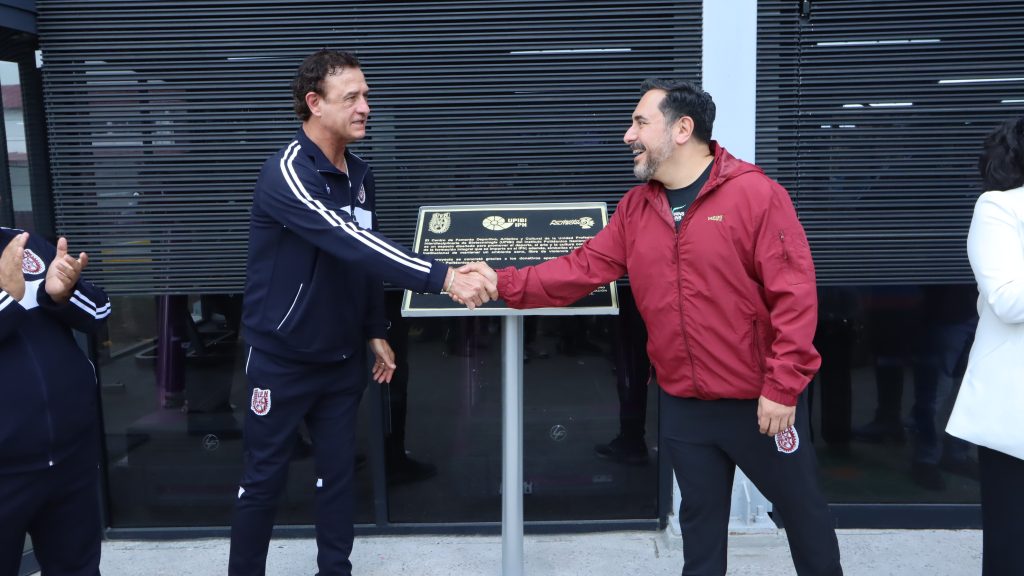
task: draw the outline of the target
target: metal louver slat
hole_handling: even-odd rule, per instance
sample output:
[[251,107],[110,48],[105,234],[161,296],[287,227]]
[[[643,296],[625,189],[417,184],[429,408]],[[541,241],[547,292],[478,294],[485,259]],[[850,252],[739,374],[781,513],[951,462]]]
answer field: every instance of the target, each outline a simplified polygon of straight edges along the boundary
[[1024,113],[1024,44],[1018,39],[1024,22],[1024,3],[1017,1],[895,1],[839,0],[800,1],[759,1],[757,140],[757,163],[790,190],[810,238],[820,284],[866,284],[957,283],[974,281],[967,261],[965,241],[975,200],[981,190],[976,165],[984,134],[1001,121]]
[[235,293],[243,284],[251,190],[263,160],[290,139],[297,128],[288,85],[301,58],[324,45],[357,51],[372,89],[369,137],[352,150],[371,161],[376,173],[383,233],[409,246],[418,206],[425,204],[594,200],[614,203],[633,184],[629,154],[621,140],[644,78],[655,76],[698,78],[700,65],[701,1],[429,1],[377,1],[353,3],[278,1],[167,2],[151,0],[92,2],[37,0],[57,228],[78,249],[89,251],[91,276],[114,294]]

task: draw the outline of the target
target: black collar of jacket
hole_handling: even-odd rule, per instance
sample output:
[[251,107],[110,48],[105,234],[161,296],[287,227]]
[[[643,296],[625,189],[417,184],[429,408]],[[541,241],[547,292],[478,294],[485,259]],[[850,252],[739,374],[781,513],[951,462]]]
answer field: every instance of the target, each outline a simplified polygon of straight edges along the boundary
[[[306,135],[300,126],[296,137],[302,149],[313,161],[318,172],[334,174],[345,177],[345,173],[340,170],[331,162],[317,145]],[[357,189],[361,185],[368,170],[368,163],[353,153],[346,146],[345,157],[348,169],[348,178],[353,189]]]

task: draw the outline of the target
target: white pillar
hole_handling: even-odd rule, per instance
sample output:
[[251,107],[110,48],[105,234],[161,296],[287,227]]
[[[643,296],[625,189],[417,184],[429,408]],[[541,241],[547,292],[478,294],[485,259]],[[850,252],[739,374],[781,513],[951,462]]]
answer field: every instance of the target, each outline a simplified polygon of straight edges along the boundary
[[[702,74],[702,86],[713,98],[716,105],[716,118],[713,128],[713,136],[735,156],[750,162],[755,162],[757,15],[757,0],[703,0]],[[771,510],[771,504],[738,469],[733,487],[730,531],[763,531],[776,529],[766,513]],[[674,481],[673,513],[677,512],[682,498]],[[670,525],[679,532],[678,517]]]
[[724,145],[734,156],[751,162],[755,161],[757,21],[757,0],[703,0],[702,72],[702,87],[713,96],[717,111],[712,136]]

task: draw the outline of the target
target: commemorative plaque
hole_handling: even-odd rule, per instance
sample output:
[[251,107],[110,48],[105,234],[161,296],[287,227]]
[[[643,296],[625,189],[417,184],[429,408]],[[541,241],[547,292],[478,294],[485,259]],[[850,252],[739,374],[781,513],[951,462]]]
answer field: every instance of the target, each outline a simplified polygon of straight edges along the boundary
[[[538,264],[570,252],[595,235],[607,224],[607,209],[604,203],[550,203],[546,204],[511,204],[426,206],[420,208],[414,246],[415,251],[456,267],[469,262],[484,260],[494,269],[510,266],[521,267]],[[403,316],[502,316],[502,487],[523,486],[522,430],[523,350],[524,315],[569,315],[618,314],[616,285],[613,280],[568,307],[519,310],[511,309],[502,301],[490,302],[472,311],[454,302],[446,295],[405,292],[402,307]],[[523,490],[502,490],[502,576],[523,576]]]
[[[570,252],[595,235],[608,223],[606,203],[592,202],[588,203],[555,203],[425,206],[420,208],[414,246],[415,251],[456,267],[466,263],[482,260],[496,270],[508,266],[523,267],[537,264]],[[501,300],[490,302],[472,311],[454,302],[446,295],[405,292],[402,308],[403,316],[442,316],[473,315],[477,316],[618,314],[617,286],[613,280],[568,307],[519,310],[511,309]]]

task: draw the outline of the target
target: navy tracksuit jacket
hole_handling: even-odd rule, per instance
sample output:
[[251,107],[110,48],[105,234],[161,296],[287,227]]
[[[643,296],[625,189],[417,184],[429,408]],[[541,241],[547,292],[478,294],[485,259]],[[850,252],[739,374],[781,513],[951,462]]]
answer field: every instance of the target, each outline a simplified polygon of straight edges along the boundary
[[290,359],[311,362],[325,362],[344,358],[365,349],[367,338],[384,337],[387,329],[381,280],[419,292],[441,292],[448,265],[405,249],[373,231],[377,224],[374,214],[374,180],[368,163],[346,151],[349,177],[335,168],[300,129],[294,141],[267,161],[262,169],[253,198],[243,318],[246,340],[257,349]]
[[[39,236],[30,235],[26,248],[23,269],[26,285],[25,296],[20,303],[0,289],[0,390],[4,399],[0,404],[0,474],[30,471],[48,468],[66,457],[85,441],[95,441],[95,437],[85,438],[84,433],[95,429],[97,416],[97,382],[94,368],[75,341],[71,329],[92,333],[110,313],[110,303],[102,290],[84,280],[79,281],[69,302],[58,306],[47,294],[43,287],[47,268],[55,256],[55,248]],[[0,252],[21,231],[0,227]]]

